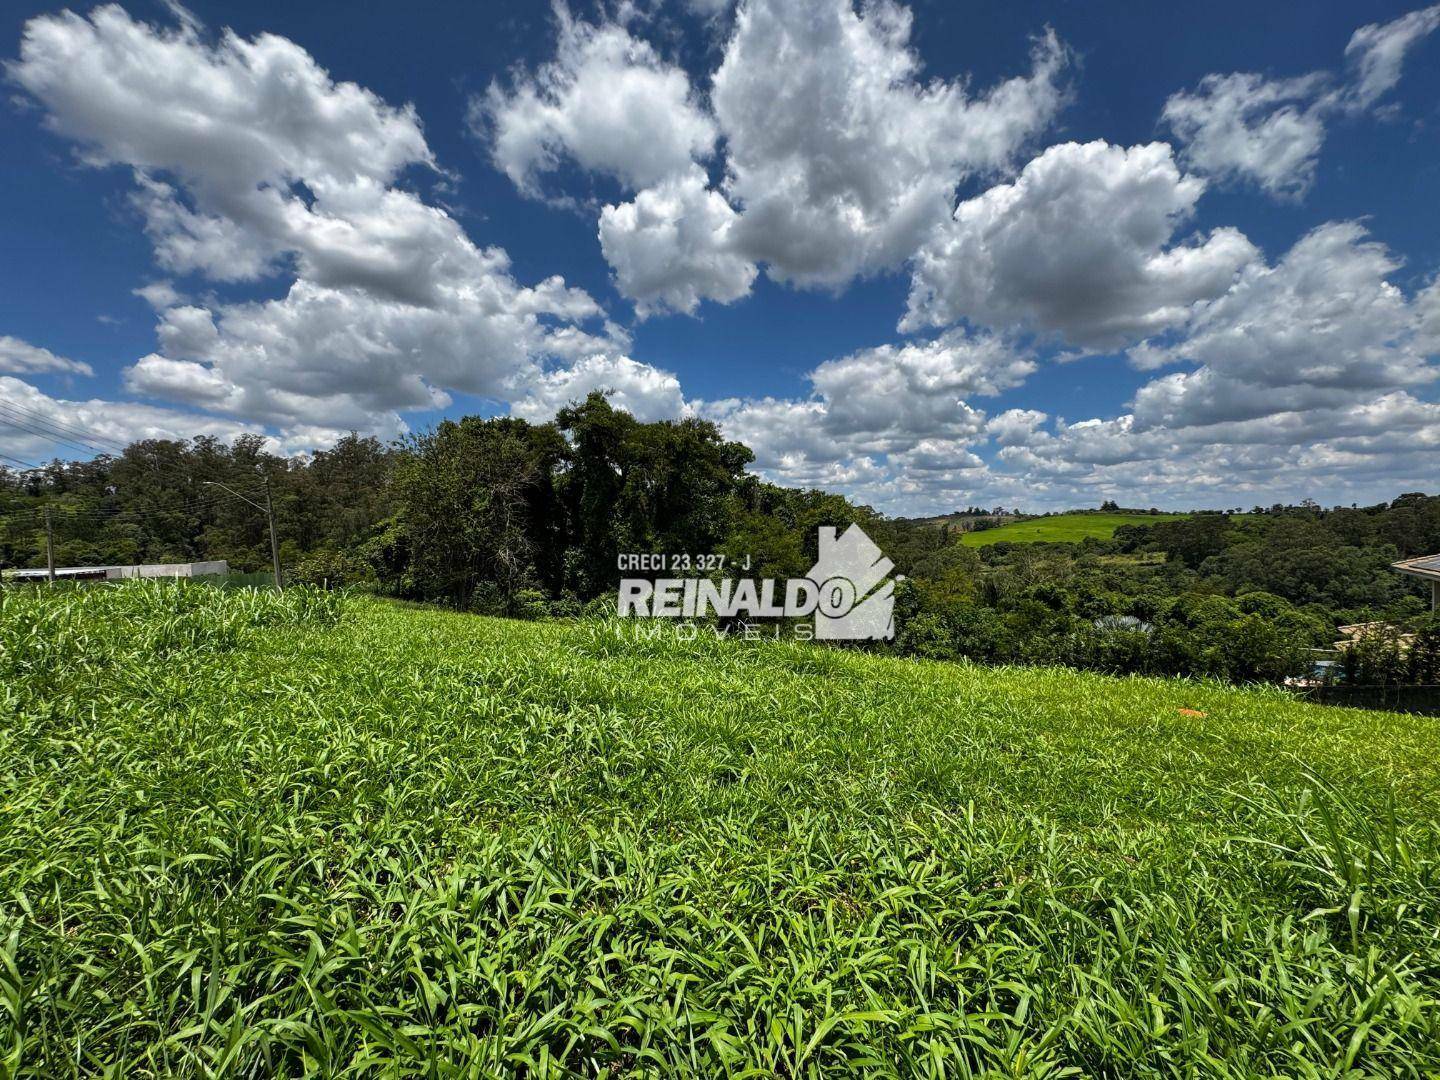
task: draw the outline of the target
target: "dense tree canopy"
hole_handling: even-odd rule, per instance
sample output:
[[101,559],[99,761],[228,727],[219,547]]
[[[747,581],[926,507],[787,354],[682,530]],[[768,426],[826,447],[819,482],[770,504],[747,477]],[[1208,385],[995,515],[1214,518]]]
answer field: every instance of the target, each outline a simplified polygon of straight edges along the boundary
[[304,460],[266,453],[260,436],[243,436],[228,446],[208,436],[188,441],[151,440],[133,444],[121,454],[77,462],[55,462],[41,470],[19,473],[0,470],[0,566],[41,566],[46,561],[42,508],[50,508],[58,564],[75,565],[225,559],[238,570],[257,570],[270,565],[265,515],[226,488],[262,502],[266,479],[272,483],[282,548],[287,564],[309,551],[327,547],[343,548],[357,544],[390,509],[389,477],[396,452],[376,440],[352,435]]

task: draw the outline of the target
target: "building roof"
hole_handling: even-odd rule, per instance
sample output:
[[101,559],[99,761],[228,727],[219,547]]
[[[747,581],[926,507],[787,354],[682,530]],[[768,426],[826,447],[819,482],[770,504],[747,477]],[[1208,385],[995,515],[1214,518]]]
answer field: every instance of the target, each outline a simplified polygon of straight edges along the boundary
[[[117,567],[102,565],[98,566],[70,567],[56,567],[54,571],[56,577],[66,577],[95,576],[104,577],[106,572]],[[50,571],[46,568],[27,568],[25,569],[10,569],[3,571],[4,578],[17,579],[47,578]]]
[[[207,575],[223,575],[228,573],[228,564],[224,559],[178,563],[133,564],[55,567],[54,574],[55,578],[82,579],[112,579],[170,577],[189,577]],[[0,579],[18,581],[46,579],[51,573],[46,567],[0,570]]]
[[1404,560],[1392,564],[1393,568],[1400,572],[1424,578],[1440,580],[1440,554],[1432,555]]

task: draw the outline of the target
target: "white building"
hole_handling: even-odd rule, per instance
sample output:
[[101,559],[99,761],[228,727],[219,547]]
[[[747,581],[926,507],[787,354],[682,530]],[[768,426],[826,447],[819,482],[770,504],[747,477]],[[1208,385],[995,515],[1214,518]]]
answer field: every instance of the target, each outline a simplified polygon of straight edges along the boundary
[[[54,572],[55,580],[80,581],[119,580],[137,578],[188,578],[228,574],[229,569],[227,560],[212,560],[198,562],[72,567],[57,567]],[[47,568],[33,569],[5,570],[2,577],[8,582],[30,582],[47,580],[51,574]]]
[[1431,588],[1432,610],[1440,610],[1440,554],[1405,560],[1392,564],[1393,568],[1402,573],[1420,578],[1428,581]]

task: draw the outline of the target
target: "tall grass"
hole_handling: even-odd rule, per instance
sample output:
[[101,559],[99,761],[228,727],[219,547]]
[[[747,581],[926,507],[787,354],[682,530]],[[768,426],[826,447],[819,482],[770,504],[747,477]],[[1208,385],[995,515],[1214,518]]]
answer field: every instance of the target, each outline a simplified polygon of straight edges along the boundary
[[[186,591],[125,594],[27,598],[3,609],[4,641],[31,639],[9,624],[65,628],[75,646],[9,669],[0,698],[0,1064],[3,1075],[654,1076],[1429,1076],[1438,1069],[1440,745],[1433,720],[1314,708],[1277,694],[1190,683],[899,661],[808,646],[628,638],[611,626],[505,622],[359,600],[336,622],[333,599]],[[73,624],[25,605],[96,605]]]
[[46,687],[62,681],[76,670],[130,658],[152,663],[177,652],[220,652],[238,647],[249,633],[267,627],[334,622],[340,613],[341,598],[317,590],[295,589],[282,593],[249,587],[220,591],[208,583],[152,580],[112,584],[29,586],[0,589],[0,677],[38,680]]

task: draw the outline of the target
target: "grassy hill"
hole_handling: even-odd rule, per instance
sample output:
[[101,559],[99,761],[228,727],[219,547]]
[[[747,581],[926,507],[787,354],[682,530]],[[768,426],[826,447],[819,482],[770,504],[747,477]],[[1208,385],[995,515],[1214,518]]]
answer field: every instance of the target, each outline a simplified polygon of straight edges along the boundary
[[147,584],[0,595],[0,1059],[5,1073],[443,1075],[573,1074],[1135,1076],[1422,1075],[1440,1068],[1440,953],[1433,915],[1440,903],[1440,735],[1432,719],[1307,707],[1278,693],[1167,681],[904,661],[807,645],[632,639],[597,624],[507,622],[384,603]]
[[1030,542],[1079,542],[1087,538],[1110,539],[1118,527],[1125,525],[1147,524],[1187,516],[1182,514],[1107,513],[1096,512],[1058,515],[1012,522],[992,529],[961,534],[961,543],[967,546],[978,547],[1001,542],[1025,543]]

